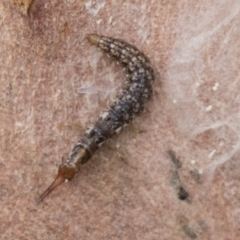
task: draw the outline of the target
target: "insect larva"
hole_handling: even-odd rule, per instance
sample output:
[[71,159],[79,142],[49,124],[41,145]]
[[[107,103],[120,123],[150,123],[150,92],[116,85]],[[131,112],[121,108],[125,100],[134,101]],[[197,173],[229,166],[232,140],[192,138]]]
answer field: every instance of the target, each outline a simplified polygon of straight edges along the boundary
[[56,178],[54,181],[40,197],[41,201],[55,188],[66,180],[72,180],[77,172],[80,170],[81,166],[88,162],[94,153],[98,150],[101,145],[118,133],[138,115],[143,111],[145,104],[152,95],[152,86],[155,76],[149,60],[146,55],[141,52],[135,47],[122,40],[93,34],[90,34],[85,37],[90,43],[98,47],[120,63],[124,68],[126,72],[126,79],[125,84],[116,98],[107,109],[102,112],[93,126],[88,127],[84,134],[73,148],[65,162],[59,166],[59,170]]

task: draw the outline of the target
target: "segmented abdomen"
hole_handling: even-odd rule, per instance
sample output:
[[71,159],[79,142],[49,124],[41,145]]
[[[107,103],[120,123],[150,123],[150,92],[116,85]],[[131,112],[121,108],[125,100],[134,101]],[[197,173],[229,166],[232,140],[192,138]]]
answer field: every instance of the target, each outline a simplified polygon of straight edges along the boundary
[[[91,34],[86,36],[90,43],[98,46],[102,50],[115,59],[123,66],[126,72],[126,77],[125,84],[116,98],[107,109],[103,111],[93,126],[89,127],[83,136],[70,154],[70,158],[79,148],[85,148],[89,153],[89,157],[107,140],[117,134],[138,115],[143,111],[145,103],[152,95],[152,84],[154,80],[154,72],[147,57],[135,47],[122,40],[112,38],[103,36],[99,36],[94,34]],[[88,158],[81,162],[84,163],[88,161]]]

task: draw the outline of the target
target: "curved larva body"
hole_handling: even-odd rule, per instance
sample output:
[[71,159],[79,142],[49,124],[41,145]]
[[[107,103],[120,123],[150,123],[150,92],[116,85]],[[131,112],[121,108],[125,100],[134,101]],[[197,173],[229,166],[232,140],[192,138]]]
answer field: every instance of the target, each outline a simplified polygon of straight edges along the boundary
[[101,113],[94,125],[88,128],[87,129],[82,137],[74,147],[70,153],[67,159],[63,164],[59,166],[59,171],[55,180],[49,188],[41,195],[40,199],[42,200],[57,186],[65,180],[71,180],[79,170],[83,164],[87,162],[103,143],[117,134],[137,116],[143,111],[145,103],[147,102],[152,95],[152,84],[154,80],[154,72],[147,57],[135,47],[122,40],[112,38],[103,36],[100,36],[93,34],[85,36],[91,44],[96,45],[102,50],[115,59],[124,67],[127,75],[124,86],[116,98],[110,105],[108,108]]

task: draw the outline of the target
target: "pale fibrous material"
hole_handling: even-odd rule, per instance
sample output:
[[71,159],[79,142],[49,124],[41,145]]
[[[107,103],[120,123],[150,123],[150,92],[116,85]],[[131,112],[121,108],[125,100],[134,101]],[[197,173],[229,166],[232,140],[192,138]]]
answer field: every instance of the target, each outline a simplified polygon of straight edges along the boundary
[[168,107],[168,111],[175,126],[180,136],[182,142],[179,147],[189,162],[194,161],[195,167],[205,174],[205,180],[209,183],[214,178],[216,171],[220,166],[233,158],[240,151],[240,142],[239,138],[240,128],[240,104],[239,91],[240,87],[239,74],[239,18],[240,6],[238,1],[217,1],[214,5],[208,1],[200,1],[197,3],[187,4],[181,9],[181,13],[177,23],[173,30],[175,39],[166,67],[166,74],[164,78],[164,82],[167,94]]

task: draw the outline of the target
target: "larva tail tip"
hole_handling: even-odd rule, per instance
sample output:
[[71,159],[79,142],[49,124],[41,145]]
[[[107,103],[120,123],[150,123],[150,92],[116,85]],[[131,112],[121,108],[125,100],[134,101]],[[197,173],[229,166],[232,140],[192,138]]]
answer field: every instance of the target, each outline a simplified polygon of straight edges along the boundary
[[39,202],[42,202],[46,197],[47,196],[59,185],[65,181],[65,179],[62,175],[58,173],[57,177],[56,178],[52,184],[43,192],[39,198]]
[[96,34],[87,34],[85,37],[90,43],[94,45],[98,45],[100,38],[100,36]]

